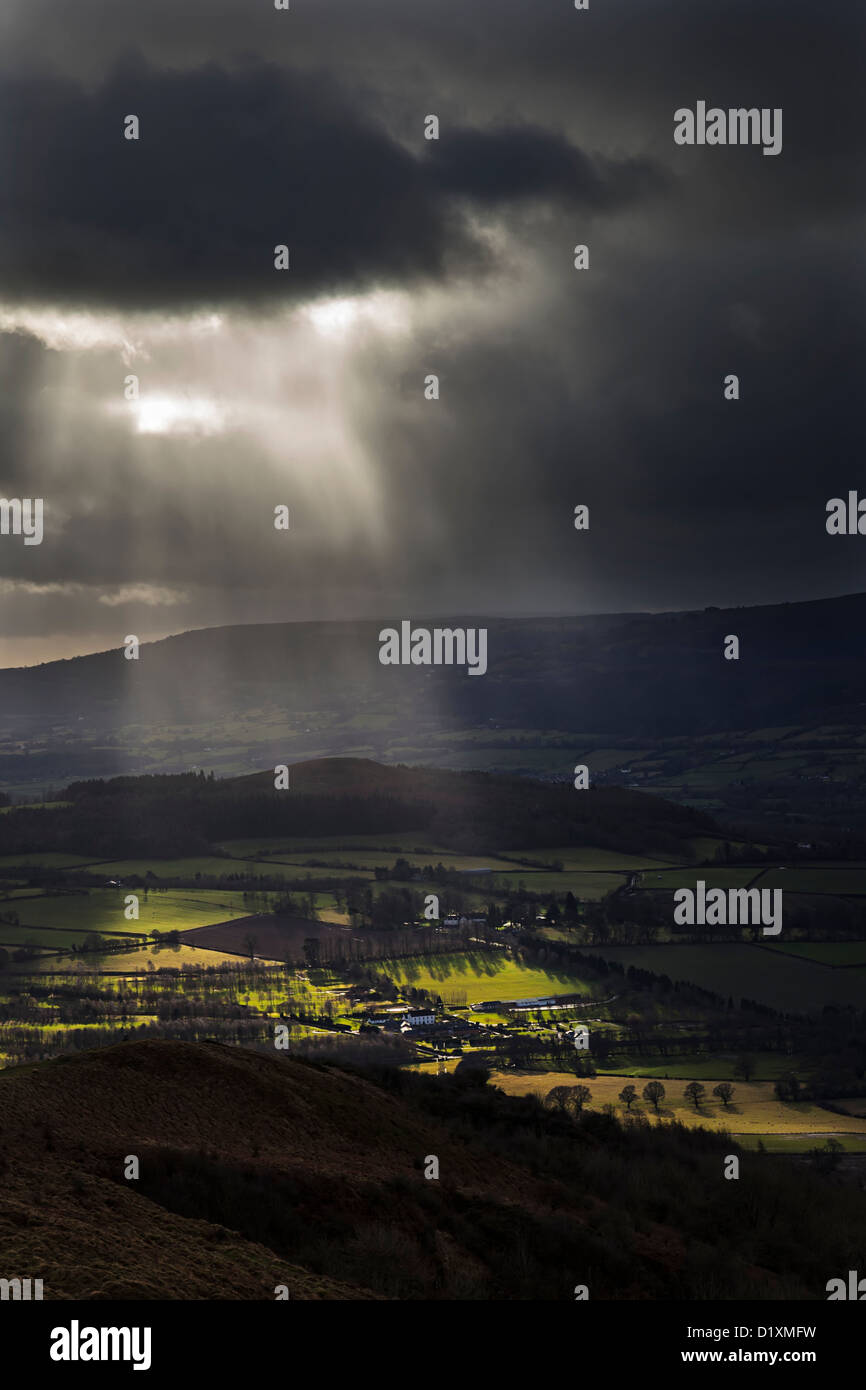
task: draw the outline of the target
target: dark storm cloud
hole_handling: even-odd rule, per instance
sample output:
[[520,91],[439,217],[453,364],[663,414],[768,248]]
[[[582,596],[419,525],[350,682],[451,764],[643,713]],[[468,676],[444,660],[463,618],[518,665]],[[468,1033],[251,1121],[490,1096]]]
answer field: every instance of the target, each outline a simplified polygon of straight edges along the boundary
[[[557,129],[567,122],[567,134],[580,148],[640,151],[668,162],[674,109],[701,98],[720,105],[785,107],[785,153],[772,174],[780,204],[789,212],[815,217],[863,204],[864,191],[860,99],[863,84],[864,34],[862,7],[850,0],[704,0],[602,0],[577,13],[570,0],[315,0],[296,0],[289,12],[276,13],[268,0],[110,0],[75,0],[74,21],[52,0],[5,0],[0,62],[11,70],[59,68],[97,81],[133,41],[160,67],[194,67],[209,60],[227,64],[246,52],[296,70],[329,71],[356,98],[387,114],[397,136],[413,127],[422,111],[437,111],[446,122],[484,126],[512,119]],[[768,215],[766,160],[748,165],[715,159],[683,162],[710,200],[714,182],[724,185],[724,207],[749,208],[757,180],[763,180],[763,211]]]
[[[189,347],[152,345],[141,365],[143,388],[234,397],[233,371],[249,340],[233,337],[243,316],[261,332],[262,400],[278,421],[277,443],[250,424],[205,441],[143,436],[102,406],[122,380],[117,354],[100,364],[3,340],[6,491],[43,491],[60,524],[39,548],[3,547],[0,577],[71,589],[18,598],[9,631],[40,631],[48,610],[67,613],[67,627],[118,629],[137,608],[165,631],[224,621],[396,612],[581,611],[777,601],[864,587],[858,539],[826,537],[824,502],[857,486],[863,434],[856,413],[864,368],[862,214],[866,183],[860,146],[864,22],[854,3],[601,0],[579,15],[568,0],[298,0],[286,16],[240,0],[77,0],[74,21],[51,0],[8,1],[0,57],[0,119],[17,137],[0,151],[0,296],[120,306],[229,305],[219,373]],[[414,287],[409,332],[359,337],[334,402],[352,426],[344,473],[341,442],[306,448],[282,413],[341,361],[342,339],[322,339],[308,378],[299,373],[307,340],[285,346],[288,318],[269,329],[268,303],[381,286]],[[783,153],[767,159],[756,149],[682,149],[673,144],[673,110],[697,102],[784,108]],[[112,607],[118,587],[152,584],[189,596],[167,605]],[[284,497],[295,506],[290,546],[262,531],[263,506]],[[143,119],[139,144],[122,140],[122,117],[132,111]],[[275,243],[291,246],[291,272],[271,269]],[[366,498],[382,524],[374,540],[359,519]],[[573,531],[575,503],[591,505],[591,531]],[[590,244],[591,270],[574,271],[574,243]],[[423,400],[426,373],[440,373],[441,400]],[[726,373],[740,374],[741,400],[723,401]],[[440,141],[423,141],[425,114],[439,114]],[[80,409],[63,371],[75,358]],[[324,423],[332,410],[326,395],[310,412]],[[134,40],[146,61],[121,59]]]
[[[589,275],[576,291],[566,270],[515,335],[489,331],[460,346],[445,338],[409,356],[365,362],[371,379],[396,370],[411,383],[442,353],[442,422],[420,403],[411,424],[396,436],[389,418],[367,421],[370,451],[384,460],[396,482],[387,499],[392,528],[407,531],[406,563],[410,565],[427,518],[435,518],[426,573],[472,612],[497,606],[497,592],[523,611],[584,611],[791,599],[862,588],[862,562],[856,541],[827,537],[825,501],[856,486],[864,434],[854,406],[866,368],[861,298],[850,293],[858,277],[859,251],[819,259],[805,277],[798,245],[777,248],[770,275],[764,246],[758,241],[728,257],[674,243],[664,263],[620,248],[596,282]],[[575,533],[572,516],[578,502],[591,506],[591,530]],[[723,378],[733,370],[740,376],[740,401],[724,400]],[[401,486],[412,449],[411,486]]]
[[[419,117],[416,152],[399,144],[324,77],[305,77],[256,63],[229,72],[213,64],[190,72],[158,72],[138,61],[126,61],[93,91],[50,78],[6,79],[0,86],[0,123],[18,132],[17,143],[0,149],[0,286],[5,297],[154,307],[293,298],[442,276],[450,268],[481,264],[484,254],[455,206],[455,196],[497,208],[528,196],[602,210],[622,207],[661,187],[662,176],[647,160],[594,161],[558,134],[527,126],[505,131],[452,130],[444,153],[431,155]],[[287,244],[292,266],[286,274],[274,270],[274,246]],[[132,113],[140,120],[140,140],[125,140],[122,122]]]
[[590,209],[614,210],[665,190],[670,180],[660,167],[644,157],[618,161],[590,157],[561,136],[528,126],[514,126],[496,131],[450,130],[442,141],[431,143],[430,163],[436,183],[446,192],[461,194],[480,203],[494,206],[517,199],[553,200]]

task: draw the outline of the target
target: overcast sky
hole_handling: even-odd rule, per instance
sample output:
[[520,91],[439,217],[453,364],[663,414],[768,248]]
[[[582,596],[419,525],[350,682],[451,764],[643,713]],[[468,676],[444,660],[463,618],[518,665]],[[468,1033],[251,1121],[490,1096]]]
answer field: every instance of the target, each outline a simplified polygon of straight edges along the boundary
[[[1,0],[0,38],[0,496],[44,498],[43,544],[0,535],[0,665],[23,665],[218,623],[341,617],[594,612],[776,602],[866,589],[866,537],[828,537],[825,501],[866,485],[863,458],[864,305],[862,112],[864,19],[850,0],[592,0],[586,13],[564,0],[293,0],[287,13],[262,0]],[[711,106],[783,108],[783,151],[675,145],[674,111],[702,100]],[[590,531],[573,529],[575,504],[590,506]],[[739,374],[741,400],[724,400],[726,374]],[[590,269],[573,269],[575,244],[589,245]],[[289,246],[290,270],[274,270],[274,246]],[[290,507],[290,531],[273,528],[276,505]],[[440,376],[440,400],[424,400],[427,374]],[[139,116],[140,140],[123,139],[126,115]],[[440,118],[439,141],[423,138],[429,114]],[[139,376],[140,399],[124,399],[128,375]]]

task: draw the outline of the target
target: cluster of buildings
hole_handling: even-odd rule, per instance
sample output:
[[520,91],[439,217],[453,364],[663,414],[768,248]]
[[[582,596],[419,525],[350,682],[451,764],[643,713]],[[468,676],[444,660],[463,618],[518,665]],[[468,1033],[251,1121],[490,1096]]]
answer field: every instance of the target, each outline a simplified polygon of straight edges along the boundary
[[393,1008],[386,1012],[368,1015],[367,1023],[386,1031],[395,1032],[420,1040],[428,1040],[449,1037],[477,1039],[485,1031],[479,1022],[452,1016],[444,1016],[438,1020],[434,1013],[426,1010],[399,1008]]
[[471,916],[452,914],[446,916],[443,920],[442,925],[447,928],[465,928],[469,927],[478,929],[486,927],[488,925],[486,916],[480,915]]

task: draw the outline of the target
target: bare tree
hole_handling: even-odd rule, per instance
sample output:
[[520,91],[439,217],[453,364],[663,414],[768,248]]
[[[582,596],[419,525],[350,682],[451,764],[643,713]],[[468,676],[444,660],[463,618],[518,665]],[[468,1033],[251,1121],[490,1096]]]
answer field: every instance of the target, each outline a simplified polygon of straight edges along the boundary
[[590,1103],[592,1096],[590,1088],[584,1085],[579,1085],[570,1088],[570,1105],[579,1116],[581,1114],[584,1106]]
[[629,1112],[632,1105],[637,1098],[637,1092],[634,1084],[627,1084],[619,1094],[618,1098],[626,1107]]
[[693,1101],[697,1111],[706,1093],[706,1088],[700,1081],[692,1081],[684,1088],[684,1095]]
[[562,1085],[551,1088],[546,1094],[545,1099],[545,1105],[551,1108],[555,1108],[565,1112],[568,1107],[569,1099],[572,1088]]
[[656,1114],[659,1114],[659,1104],[664,1099],[666,1094],[665,1089],[661,1082],[654,1080],[650,1080],[644,1088],[643,1093],[643,1098],[647,1101],[653,1104]]

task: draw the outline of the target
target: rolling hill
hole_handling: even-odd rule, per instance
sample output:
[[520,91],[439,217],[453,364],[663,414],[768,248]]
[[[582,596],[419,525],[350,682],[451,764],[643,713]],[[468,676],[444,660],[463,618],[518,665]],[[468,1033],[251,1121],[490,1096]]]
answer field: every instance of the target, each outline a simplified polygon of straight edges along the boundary
[[[32,667],[0,670],[0,719],[23,737],[36,728],[58,723],[110,730],[137,718],[149,723],[200,725],[267,707],[290,713],[316,710],[352,716],[372,698],[409,721],[437,713],[466,721],[493,720],[504,726],[645,733],[649,736],[861,718],[866,700],[866,659],[850,636],[866,626],[866,593],[772,606],[650,614],[636,613],[581,617],[414,619],[426,626],[465,624],[488,627],[489,674],[473,681],[457,668],[382,667],[378,660],[380,622],[285,623],[203,629],[143,645],[139,661],[124,661],[122,649]],[[731,632],[741,637],[741,662],[723,661],[723,640]]]
[[[381,666],[377,622],[291,623],[203,629],[145,645],[134,662],[117,650],[34,667],[0,671],[0,785],[19,799],[48,798],[67,782],[87,778],[205,768],[221,777],[238,777],[262,768],[328,757],[362,757],[379,762],[491,771],[568,782],[578,761],[590,767],[593,785],[638,785],[739,821],[800,823],[809,840],[811,823],[850,828],[866,804],[866,747],[860,742],[866,705],[866,656],[852,636],[866,624],[866,594],[800,603],[698,612],[506,619],[477,617],[459,621],[488,627],[488,671],[476,680],[457,667]],[[724,659],[724,642],[730,633],[740,637],[740,660]]]
[[576,792],[572,787],[492,774],[381,766],[369,759],[322,759],[292,766],[290,788],[275,791],[273,771],[235,779],[208,779],[202,773],[75,782],[64,791],[65,802],[57,807],[15,808],[0,818],[0,856],[38,850],[87,853],[91,859],[134,857],[141,852],[164,857],[199,853],[223,841],[244,836],[361,834],[367,831],[424,831],[437,843],[473,851],[509,846],[585,844],[620,849],[669,851],[691,855],[689,839],[715,830],[709,816],[661,799],[616,787]]
[[[828,1269],[847,1268],[866,1230],[863,1194],[820,1185],[811,1175],[753,1156],[737,1185],[720,1180],[727,1139],[683,1130],[624,1129],[601,1114],[577,1124],[525,1097],[507,1097],[483,1084],[483,1074],[434,1079],[397,1073],[364,1075],[216,1044],[145,1041],[0,1073],[2,1195],[0,1199],[0,1266],[9,1276],[43,1278],[46,1299],[274,1299],[276,1285],[287,1284],[291,1298],[572,1299],[575,1284],[586,1283],[593,1298],[821,1297]],[[123,1177],[132,1155],[139,1160],[140,1178]],[[438,1159],[439,1178],[424,1178],[432,1156]]]

